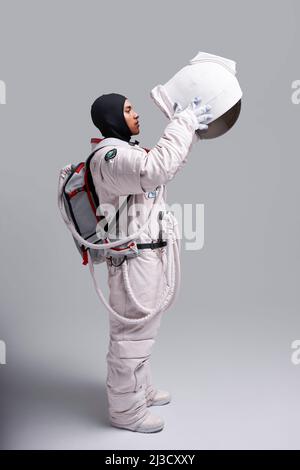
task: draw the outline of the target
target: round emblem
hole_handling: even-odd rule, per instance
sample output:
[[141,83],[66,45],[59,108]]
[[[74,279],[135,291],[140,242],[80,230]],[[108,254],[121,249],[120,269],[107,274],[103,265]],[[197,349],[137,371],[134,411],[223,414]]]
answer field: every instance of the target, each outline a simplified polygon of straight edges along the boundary
[[115,157],[117,153],[117,149],[115,148],[113,149],[112,149],[106,153],[104,159],[107,161],[114,158]]

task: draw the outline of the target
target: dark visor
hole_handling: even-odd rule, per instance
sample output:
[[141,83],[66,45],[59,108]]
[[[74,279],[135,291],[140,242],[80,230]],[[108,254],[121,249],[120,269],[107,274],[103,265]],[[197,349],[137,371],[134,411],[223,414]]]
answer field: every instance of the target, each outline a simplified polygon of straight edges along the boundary
[[225,113],[214,121],[208,124],[208,130],[198,130],[196,131],[201,139],[210,139],[218,137],[224,134],[234,125],[238,118],[240,113],[241,107],[241,98],[236,104]]

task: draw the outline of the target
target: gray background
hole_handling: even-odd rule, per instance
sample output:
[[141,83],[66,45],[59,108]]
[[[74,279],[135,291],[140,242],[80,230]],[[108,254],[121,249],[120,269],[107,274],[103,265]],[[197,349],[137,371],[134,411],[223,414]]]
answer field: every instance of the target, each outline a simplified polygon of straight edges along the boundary
[[[299,49],[300,2],[188,1],[177,5],[173,2],[103,2],[13,1],[0,1],[0,78],[7,84],[7,105],[0,105],[1,199],[1,317],[0,338],[7,344],[7,365],[0,367],[1,389],[0,401],[1,447],[8,449],[275,449],[300,448],[299,417],[300,366],[291,364],[291,342],[300,337],[299,303],[299,127],[300,107],[291,103],[291,82],[300,78]],[[90,137],[99,135],[90,120],[89,112],[92,101],[102,93],[117,92],[127,95],[140,115],[141,133],[137,137],[142,146],[150,147],[156,144],[168,122],[149,96],[150,90],[159,83],[164,83],[199,51],[206,51],[237,61],[238,78],[244,93],[240,120],[226,136],[195,145],[185,167],[168,186],[168,203],[202,203],[205,207],[205,243],[202,251],[182,251],[182,287],[177,304],[165,314],[152,357],[153,375],[157,386],[171,391],[174,400],[168,406],[152,408],[167,421],[163,432],[147,435],[111,428],[108,423],[105,386],[108,333],[108,315],[97,299],[87,267],[83,267],[70,235],[60,217],[56,203],[58,169],[66,164],[83,160],[90,150]],[[98,270],[100,282],[106,287],[106,270],[104,264]]]

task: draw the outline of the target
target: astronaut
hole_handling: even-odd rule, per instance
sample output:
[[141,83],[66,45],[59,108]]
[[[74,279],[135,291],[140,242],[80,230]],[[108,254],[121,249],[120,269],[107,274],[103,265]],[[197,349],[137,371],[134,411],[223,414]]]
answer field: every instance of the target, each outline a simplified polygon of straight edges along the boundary
[[[116,208],[120,205],[119,198],[132,194],[126,213],[135,214],[130,227],[131,233],[143,225],[156,198],[158,186],[162,185],[164,191],[160,206],[163,211],[166,207],[166,185],[184,164],[195,138],[195,130],[208,130],[208,124],[212,117],[209,105],[201,105],[201,100],[197,98],[182,111],[179,102],[175,107],[175,112],[158,143],[148,152],[139,146],[139,142],[130,140],[133,135],[139,134],[139,116],[128,99],[123,95],[113,93],[100,96],[95,100],[91,108],[91,116],[94,124],[107,139],[114,138],[116,143],[123,140],[123,146],[109,145],[98,150],[93,157],[90,168],[96,191],[101,205],[111,204]],[[113,426],[139,432],[157,432],[164,428],[164,419],[147,409],[153,405],[163,405],[170,402],[171,396],[168,391],[156,389],[152,381],[150,362],[151,354],[160,325],[162,313],[158,313],[144,324],[125,325],[112,315],[109,315],[110,338],[107,356],[107,392],[110,422]],[[167,284],[166,272],[167,268],[166,249],[166,242],[162,242],[159,235],[159,222],[154,222],[140,236],[139,241],[141,247],[139,256],[128,259],[128,274],[134,290],[140,301],[145,307],[154,308],[158,299],[162,296]],[[128,318],[138,318],[141,314],[125,291],[120,259],[115,260],[111,257],[107,259],[109,294],[109,304],[121,315]],[[142,207],[146,210],[134,212],[134,207]],[[124,233],[120,223],[119,231]],[[125,141],[129,146],[124,146]]]

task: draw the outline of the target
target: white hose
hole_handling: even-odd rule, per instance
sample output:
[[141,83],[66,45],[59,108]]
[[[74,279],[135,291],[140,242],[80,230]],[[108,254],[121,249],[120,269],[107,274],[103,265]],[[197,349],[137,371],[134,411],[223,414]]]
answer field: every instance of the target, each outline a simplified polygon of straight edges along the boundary
[[172,278],[170,284],[166,286],[166,288],[162,296],[159,300],[159,304],[152,308],[147,308],[142,305],[136,298],[130,283],[130,280],[128,274],[128,267],[125,262],[122,266],[122,271],[125,288],[128,295],[135,306],[141,313],[147,314],[147,319],[152,317],[164,309],[166,304],[167,306],[169,302],[168,297],[173,294],[175,286],[174,284],[175,280],[175,272],[176,266],[172,264],[173,268],[172,273]]
[[170,286],[167,286],[166,291],[160,301],[159,305],[152,309],[148,309],[144,307],[139,303],[134,294],[129,280],[127,263],[128,263],[127,258],[122,265],[122,271],[125,289],[128,295],[139,311],[147,315],[139,318],[130,318],[122,316],[109,305],[104,296],[95,278],[94,266],[89,251],[88,254],[88,263],[93,280],[95,289],[98,296],[104,305],[111,314],[120,321],[125,324],[144,324],[157,314],[166,310],[174,301],[178,293],[180,282],[180,261],[177,243],[173,242],[173,251],[174,255],[172,261],[173,266],[172,275]]
[[166,289],[162,298],[159,305],[153,309],[146,308],[141,305],[135,296],[131,287],[129,278],[128,273],[128,267],[127,263],[122,263],[122,270],[125,287],[132,301],[137,309],[143,313],[154,314],[161,310],[162,306],[167,298],[170,290],[172,292],[174,288],[176,266],[174,260],[176,256],[174,253],[177,249],[177,245],[174,239],[175,236],[174,229],[176,218],[169,212],[168,217],[169,221],[167,233],[167,237],[168,241],[167,246],[167,258],[168,262],[167,267],[168,267],[167,274],[167,284]]

